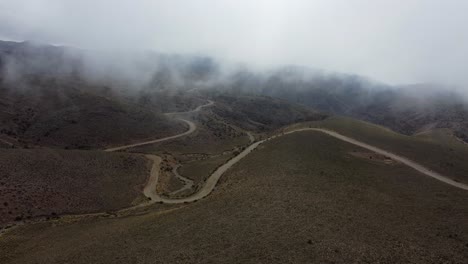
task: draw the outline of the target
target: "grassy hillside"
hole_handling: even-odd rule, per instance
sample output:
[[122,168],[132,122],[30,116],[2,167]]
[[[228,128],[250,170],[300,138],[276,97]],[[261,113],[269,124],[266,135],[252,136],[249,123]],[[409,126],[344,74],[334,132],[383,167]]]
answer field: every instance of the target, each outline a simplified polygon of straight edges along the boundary
[[24,220],[40,216],[47,216],[108,211],[130,206],[133,200],[140,195],[141,186],[144,185],[149,174],[149,168],[148,160],[142,156],[119,153],[107,153],[95,151],[75,151],[43,149],[27,150],[19,149],[0,149],[0,227],[8,222]]
[[157,212],[131,217],[89,220],[72,224],[58,221],[18,227],[0,238],[0,253],[5,263],[177,263],[293,263],[328,262],[343,263],[360,262],[403,263],[465,263],[468,259],[468,227],[465,222],[468,215],[467,193],[424,176],[399,164],[388,164],[351,155],[356,147],[315,132],[304,132],[290,135],[273,140],[252,153],[225,174],[215,192],[205,199],[165,212]]
[[367,143],[401,155],[418,162],[437,172],[441,173],[458,181],[468,183],[468,146],[455,138],[448,130],[436,130],[430,133],[426,133],[416,136],[408,136],[397,133],[383,127],[349,118],[339,117],[332,117],[322,121],[310,123],[310,125],[314,126],[327,128]]

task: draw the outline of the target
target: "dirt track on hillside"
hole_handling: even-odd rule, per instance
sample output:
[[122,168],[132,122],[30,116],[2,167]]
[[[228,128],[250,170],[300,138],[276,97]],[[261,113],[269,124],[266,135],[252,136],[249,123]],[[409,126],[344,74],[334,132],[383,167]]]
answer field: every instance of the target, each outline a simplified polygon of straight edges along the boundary
[[[468,185],[458,182],[431,170],[417,163],[406,158],[379,148],[329,130],[317,128],[300,128],[276,135],[260,141],[254,142],[244,150],[236,156],[228,161],[213,172],[207,179],[205,183],[200,190],[196,193],[184,198],[170,198],[162,197],[157,193],[156,188],[159,178],[161,158],[155,155],[146,155],[147,158],[153,161],[150,177],[144,189],[144,195],[151,199],[151,203],[160,202],[172,204],[193,202],[208,196],[215,188],[217,183],[221,177],[226,171],[260,145],[265,142],[281,136],[298,132],[308,131],[321,132],[340,140],[388,157],[418,171],[423,174],[450,185],[464,190],[468,190]],[[164,141],[184,136],[194,132],[196,128],[196,124],[189,120],[184,119],[181,117],[175,117],[189,125],[189,129],[183,133],[159,139],[153,140],[106,149],[105,151],[115,151]],[[175,113],[167,113],[166,115],[174,116],[186,113],[191,113],[200,111],[203,107],[207,107],[213,105],[214,101],[209,101],[207,104],[199,106],[191,111]],[[252,140],[253,136],[248,132],[248,137]]]
[[[179,134],[158,139],[150,140],[132,144],[125,145],[117,147],[113,147],[105,149],[104,151],[111,152],[145,145],[152,144],[169,140],[181,137],[188,135],[192,133],[196,130],[196,124],[193,122],[189,120],[185,119],[181,117],[176,117],[176,119],[180,120],[188,125],[188,130],[184,132]],[[207,104],[199,106],[193,110],[184,112],[165,113],[167,114],[164,115],[171,116],[179,115],[198,112],[203,108],[208,107],[214,104],[214,102],[210,100]]]
[[[221,177],[226,171],[260,145],[260,144],[283,135],[276,135],[267,139],[253,143],[239,154],[221,166],[209,176],[206,182],[198,192],[190,196],[183,198],[167,198],[157,195],[155,187],[157,183],[159,175],[159,167],[160,159],[154,163],[151,175],[151,179],[149,183],[151,187],[145,195],[151,198],[153,202],[161,202],[171,204],[193,202],[208,196],[215,188],[217,183]],[[359,141],[345,136],[329,130],[316,128],[303,128],[290,131],[283,134],[284,135],[300,132],[307,131],[321,132],[338,139],[369,150],[379,154],[384,155],[407,166],[412,168],[425,175],[433,178],[453,186],[464,190],[468,190],[468,185],[457,182],[447,177],[430,170],[427,168],[417,163],[406,158],[381,149]]]
[[389,157],[394,160],[402,163],[409,167],[410,167],[425,175],[433,178],[453,186],[464,190],[468,190],[468,185],[455,181],[446,176],[444,176],[425,167],[409,159],[376,147],[354,139],[329,130],[316,128],[306,128],[294,130],[284,134],[287,134],[303,131],[314,131],[321,132],[338,139],[352,144]]

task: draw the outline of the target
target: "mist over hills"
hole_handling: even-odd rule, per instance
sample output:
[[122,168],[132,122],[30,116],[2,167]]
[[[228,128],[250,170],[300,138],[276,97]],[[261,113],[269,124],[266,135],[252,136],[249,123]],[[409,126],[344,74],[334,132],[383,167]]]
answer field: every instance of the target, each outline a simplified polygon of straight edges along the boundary
[[[462,264],[466,258],[466,193],[468,148],[452,135],[468,142],[468,108],[465,99],[454,91],[429,84],[393,87],[356,75],[333,73],[296,66],[287,66],[264,70],[227,64],[205,56],[149,53],[109,53],[31,43],[0,42],[0,175],[0,253],[7,263],[125,263],[133,262],[154,263],[155,259],[169,263],[181,261],[190,263],[219,262],[242,259],[271,263],[296,262],[325,261],[352,262],[358,259],[367,262],[434,262],[449,259]],[[413,168],[418,166],[431,173],[441,173],[443,181]],[[405,167],[405,157],[416,165]],[[355,118],[382,125],[388,128],[361,121]],[[333,137],[326,133],[340,133]],[[339,137],[350,137],[342,142]],[[360,145],[350,144],[355,139]]]
[[291,78],[280,72],[280,74],[274,74],[262,81],[250,81],[250,86],[260,94],[286,99],[291,102],[302,104],[327,113],[349,116],[386,126],[398,132],[410,135],[422,131],[435,128],[448,128],[454,131],[456,135],[466,141],[468,128],[468,104],[466,99],[463,95],[442,86],[435,88],[430,84],[410,85],[406,87],[394,87],[374,82],[358,76],[342,75],[316,75],[309,79]]
[[[468,104],[464,97],[452,90],[429,84],[409,85],[405,87],[393,87],[356,75],[333,73],[296,66],[288,66],[265,70],[253,69],[244,66],[226,65],[212,58],[203,56],[161,54],[148,52],[135,54],[125,53],[120,54],[91,51],[26,42],[9,42],[1,41],[0,46],[0,76],[2,93],[18,98],[19,94],[23,96],[40,93],[41,97],[21,101],[26,105],[42,97],[49,103],[70,105],[73,100],[74,106],[85,93],[88,98],[80,101],[99,100],[91,105],[98,105],[105,101],[127,105],[146,110],[122,110],[127,113],[134,111],[137,119],[158,118],[156,123],[161,124],[165,117],[151,117],[158,114],[148,113],[138,116],[146,111],[167,112],[183,108],[188,109],[197,103],[195,94],[213,95],[219,94],[267,96],[285,100],[295,104],[300,104],[325,113],[349,116],[386,126],[398,132],[412,134],[436,128],[448,128],[461,139],[468,141]],[[2,106],[7,105],[7,96],[3,96]],[[3,133],[10,133],[8,129],[3,128]],[[169,96],[178,100],[166,100]],[[92,109],[87,106],[77,108],[84,109]],[[149,135],[154,131],[141,133]]]

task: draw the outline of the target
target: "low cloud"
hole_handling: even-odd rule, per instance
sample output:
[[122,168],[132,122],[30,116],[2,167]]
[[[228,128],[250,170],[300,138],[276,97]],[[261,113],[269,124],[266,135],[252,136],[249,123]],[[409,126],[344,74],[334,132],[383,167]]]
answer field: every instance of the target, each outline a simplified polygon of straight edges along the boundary
[[196,0],[126,1],[104,0],[97,1],[47,0],[17,0],[13,1],[0,1],[0,37],[5,39],[28,40],[102,50],[117,54],[121,52],[151,50],[170,53],[204,54],[232,61],[244,62],[257,67],[271,67],[281,65],[300,65],[333,71],[359,74],[391,84],[436,82],[468,88],[468,77],[465,64],[468,59],[468,1],[411,0],[402,2],[378,0],[320,0],[316,1],[298,0],[224,0]]

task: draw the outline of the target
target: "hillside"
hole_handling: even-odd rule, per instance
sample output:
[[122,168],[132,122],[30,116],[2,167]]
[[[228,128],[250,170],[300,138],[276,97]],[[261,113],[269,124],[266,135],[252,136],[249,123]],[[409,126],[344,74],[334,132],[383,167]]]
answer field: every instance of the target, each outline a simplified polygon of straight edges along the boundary
[[427,129],[440,128],[450,129],[456,136],[465,141],[468,137],[468,101],[466,97],[448,87],[432,84],[419,84],[394,87],[377,82],[360,76],[326,72],[300,67],[281,67],[267,72],[253,72],[246,70],[240,70],[231,74],[224,83],[217,85],[224,88],[218,88],[233,94],[244,93],[265,95],[304,105],[316,110],[331,114],[343,115],[371,122],[388,127],[397,132],[411,135]]
[[259,96],[220,95],[213,98],[217,101],[218,107],[214,109],[214,113],[228,122],[248,130],[264,132],[273,130],[288,124],[314,120],[319,120],[324,118],[328,115],[307,108],[303,106],[275,98]]
[[[279,127],[301,121],[315,121],[322,120],[327,115],[313,111],[302,106],[293,104],[286,101],[271,98],[256,96],[226,96],[210,95],[215,103],[211,107],[204,108],[201,112],[188,115],[184,117],[193,120],[197,128],[194,132],[187,136],[167,141],[131,148],[127,152],[153,154],[162,155],[164,160],[163,164],[161,181],[159,186],[161,191],[166,194],[175,192],[179,195],[192,193],[201,187],[208,176],[218,167],[222,165],[248,146],[256,139],[263,137],[268,133],[272,133]],[[176,191],[184,185],[176,176],[174,170],[178,170],[181,175],[186,177],[193,182],[192,186],[181,194]]]
[[467,145],[461,142],[454,137],[450,131],[441,131],[412,136],[400,134],[383,127],[350,118],[336,117],[331,117],[321,121],[302,124],[296,126],[302,126],[323,127],[389,151],[409,158],[422,164],[433,170],[447,175],[457,181],[468,183],[468,149]]
[[[219,262],[266,262],[270,263],[328,261],[343,263],[354,262],[405,262],[422,263],[445,262],[462,263],[466,260],[467,228],[465,221],[468,210],[465,192],[421,175],[397,163],[388,164],[381,161],[355,156],[356,147],[324,135],[312,132],[303,132],[282,137],[264,145],[243,160],[225,175],[214,193],[201,201],[171,210],[130,217],[107,219],[90,219],[76,223],[56,221],[19,227],[4,235],[0,242],[0,251],[6,263],[126,263],[136,261],[140,263],[169,262],[180,261],[194,263]],[[38,244],[47,243],[47,248],[33,247]]]
[[[444,128],[449,129],[459,138],[466,141],[468,137],[468,102],[465,97],[448,87],[432,84],[418,84],[393,87],[361,76],[329,72],[294,66],[279,67],[261,71],[246,68],[223,65],[211,58],[198,56],[150,53],[136,55],[99,53],[64,47],[43,45],[26,42],[0,42],[0,83],[14,87],[13,91],[27,87],[46,86],[50,93],[59,85],[63,90],[76,89],[89,95],[97,96],[100,105],[102,98],[113,101],[114,107],[118,109],[124,105],[135,110],[122,109],[131,120],[122,120],[118,116],[113,123],[121,123],[123,130],[134,125],[135,120],[148,119],[148,111],[159,113],[187,110],[201,103],[198,97],[219,96],[220,102],[251,96],[266,96],[265,102],[281,99],[308,107],[313,111],[348,116],[388,127],[397,132],[410,135],[426,130]],[[153,119],[163,126],[157,129],[163,133],[175,125],[167,124],[160,116]],[[150,131],[140,131],[141,135],[129,135],[129,137],[144,137]],[[266,122],[270,121],[267,116],[257,117]],[[236,102],[235,105],[243,107],[242,102]],[[99,130],[99,128],[90,128],[86,130]],[[243,108],[240,112],[249,111]],[[143,112],[138,115],[135,111]],[[261,120],[256,124],[263,124]]]
[[168,92],[128,87],[123,80],[96,79],[89,75],[90,69],[83,70],[85,53],[71,48],[40,45],[30,43],[0,42],[0,136],[20,147],[42,146],[81,149],[99,148],[152,137],[157,138],[183,131],[185,126],[161,114],[167,112],[188,110],[201,102],[196,97],[183,95],[175,91]]
[[142,156],[119,153],[104,153],[100,151],[59,150],[45,149],[0,149],[0,225],[3,229],[9,223],[16,223],[40,217],[44,218],[57,217],[64,214],[75,214],[111,211],[131,206],[134,200],[141,196],[140,192],[147,179],[149,171],[149,161]]
[[[388,127],[396,131],[410,135],[434,129],[446,128],[451,130],[457,137],[468,143],[468,103],[463,96],[454,92],[441,92],[436,90],[433,86],[421,84],[415,87],[406,87],[399,90],[376,94],[368,105],[355,109],[351,115],[355,117]],[[424,90],[429,88],[429,92]]]
[[34,145],[45,146],[75,148],[99,148],[109,145],[152,137],[161,137],[165,135],[183,131],[184,126],[162,115],[134,104],[131,104],[110,98],[79,90],[81,84],[59,83],[53,81],[42,83],[35,87],[33,91],[29,90],[23,92],[3,87],[0,91],[1,101],[0,105],[1,133],[20,142],[20,146]]

